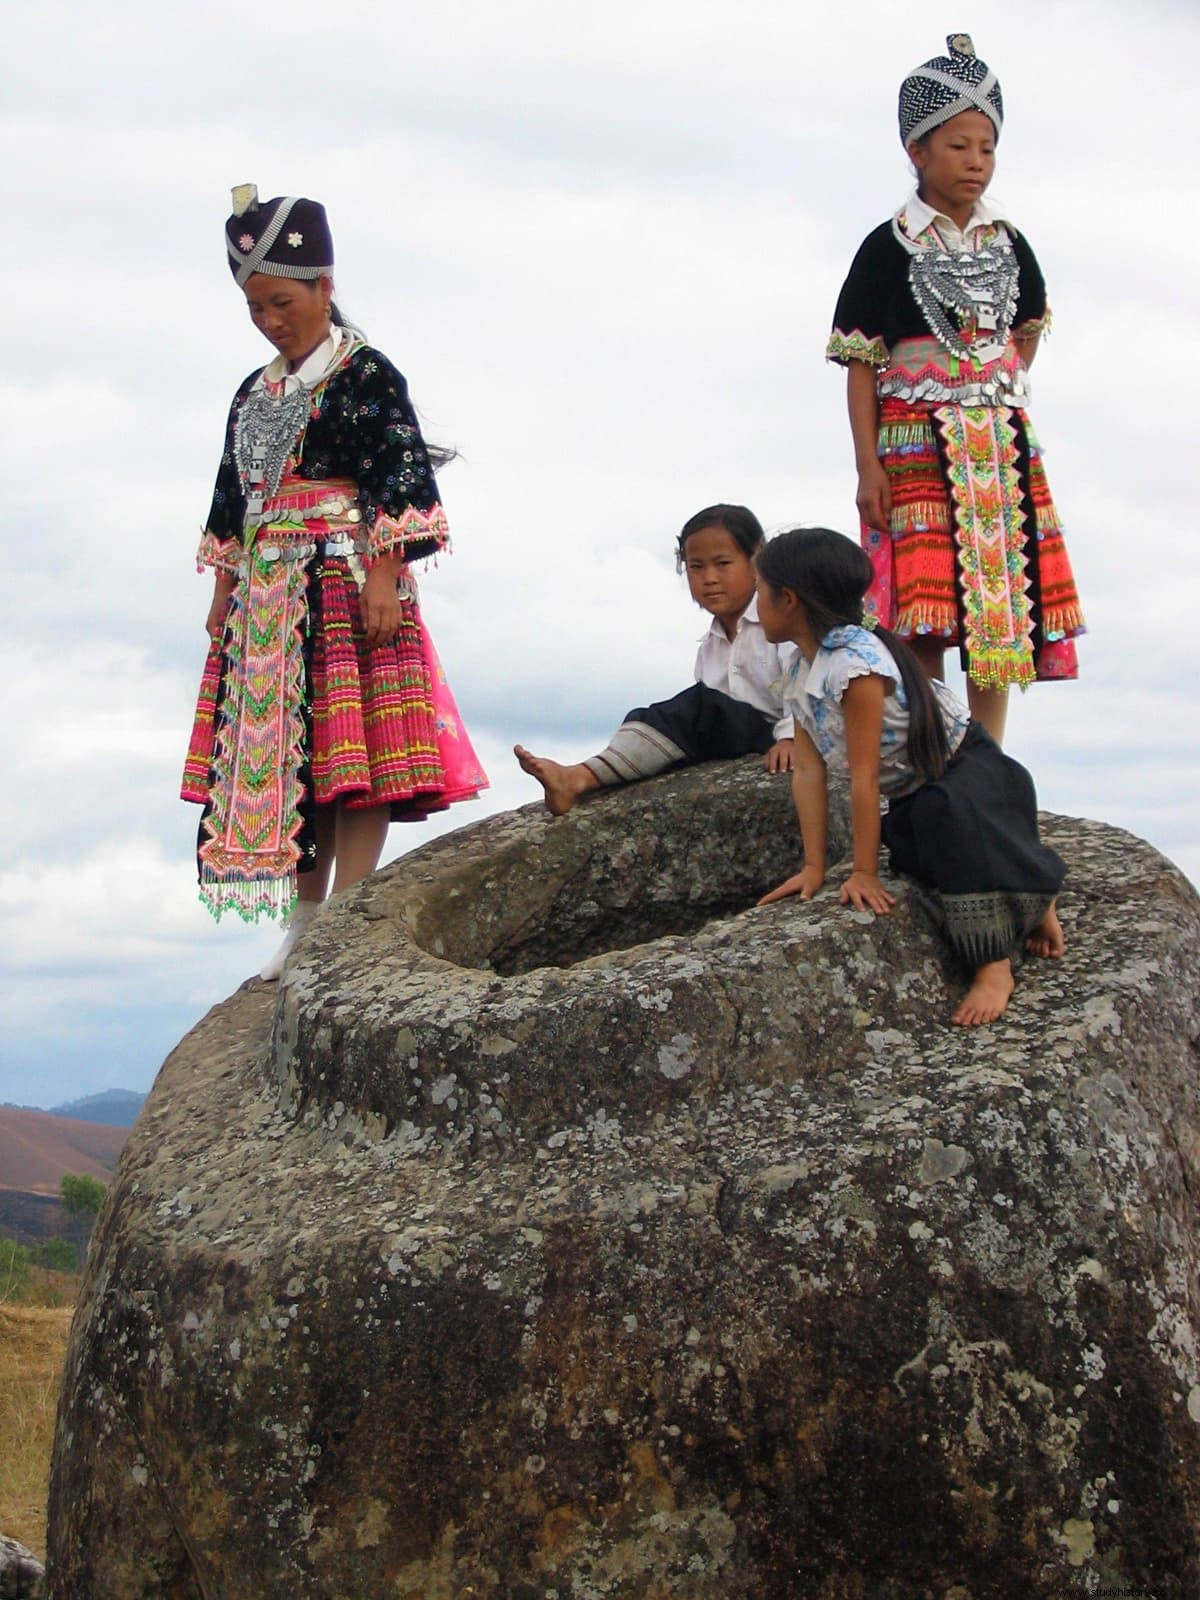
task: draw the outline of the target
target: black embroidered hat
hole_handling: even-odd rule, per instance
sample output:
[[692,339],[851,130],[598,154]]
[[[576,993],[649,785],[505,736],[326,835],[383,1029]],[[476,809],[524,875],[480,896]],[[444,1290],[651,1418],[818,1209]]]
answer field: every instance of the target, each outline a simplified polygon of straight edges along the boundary
[[313,281],[333,271],[334,257],[333,242],[323,205],[305,197],[279,197],[260,203],[256,185],[246,184],[233,188],[233,210],[224,227],[229,266],[240,287],[255,273]]
[[947,36],[948,55],[936,57],[913,69],[901,85],[899,96],[899,124],[901,140],[905,148],[937,127],[964,111],[978,111],[989,117],[999,138],[1003,121],[1003,100],[996,74],[976,56],[971,38],[966,33]]

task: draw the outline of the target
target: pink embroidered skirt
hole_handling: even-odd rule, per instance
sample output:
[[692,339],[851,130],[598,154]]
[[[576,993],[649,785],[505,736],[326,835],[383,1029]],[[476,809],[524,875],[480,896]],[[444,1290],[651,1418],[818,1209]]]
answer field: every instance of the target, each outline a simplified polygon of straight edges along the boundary
[[393,820],[416,820],[478,794],[487,784],[415,601],[403,600],[400,633],[388,644],[368,650],[362,639],[358,582],[350,560],[342,556],[265,560],[255,550],[235,588],[223,640],[211,645],[204,670],[182,785],[182,798],[204,805],[198,850],[202,898],[216,916],[231,908],[248,921],[286,911],[295,895],[295,874],[315,864],[311,808],[339,801],[353,808],[389,807]]

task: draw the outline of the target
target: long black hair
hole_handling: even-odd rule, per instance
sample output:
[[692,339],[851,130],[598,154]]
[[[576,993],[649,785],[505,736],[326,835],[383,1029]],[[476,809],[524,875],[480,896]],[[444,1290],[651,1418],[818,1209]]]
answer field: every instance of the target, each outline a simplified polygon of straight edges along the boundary
[[[763,580],[775,591],[788,590],[803,604],[813,633],[821,640],[834,627],[863,623],[863,599],[872,577],[871,563],[863,550],[848,537],[827,528],[791,529],[772,538],[757,554],[756,563]],[[942,776],[951,756],[944,722],[932,684],[908,646],[887,629],[878,625],[873,631],[891,653],[899,671],[909,711],[907,750],[909,761],[927,782]]]
[[[320,294],[322,279],[330,282],[330,298],[328,304],[328,311],[331,327],[340,328],[368,343],[365,331],[341,310],[332,274],[322,271],[316,277],[291,280],[293,286],[305,289],[312,294]],[[456,447],[432,442],[428,438],[423,438],[426,455],[435,474],[460,457]]]
[[677,569],[682,572],[685,562],[687,541],[692,535],[711,527],[721,528],[728,532],[740,550],[752,560],[765,541],[764,531],[757,518],[747,507],[736,504],[719,503],[699,511],[686,521],[677,539],[676,556]]
[[[432,468],[435,474],[459,458],[459,452],[456,447],[432,442],[427,438],[423,438],[424,447]],[[332,326],[342,328],[368,342],[365,331],[342,311],[334,290],[329,303],[330,320]],[[418,419],[424,421],[418,411]]]

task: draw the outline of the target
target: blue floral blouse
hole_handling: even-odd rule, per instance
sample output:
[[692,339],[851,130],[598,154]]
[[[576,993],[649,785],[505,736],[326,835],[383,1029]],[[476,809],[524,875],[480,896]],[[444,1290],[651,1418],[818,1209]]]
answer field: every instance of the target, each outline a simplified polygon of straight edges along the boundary
[[[845,725],[841,702],[849,682],[858,676],[877,675],[886,681],[880,767],[880,792],[891,799],[918,789],[924,780],[909,764],[907,754],[909,711],[899,669],[889,649],[870,631],[858,625],[844,625],[826,634],[811,664],[800,652],[781,684],[785,708],[812,739],[828,770],[847,771]],[[943,716],[951,752],[957,751],[971,718],[967,709],[941,682],[932,684]]]

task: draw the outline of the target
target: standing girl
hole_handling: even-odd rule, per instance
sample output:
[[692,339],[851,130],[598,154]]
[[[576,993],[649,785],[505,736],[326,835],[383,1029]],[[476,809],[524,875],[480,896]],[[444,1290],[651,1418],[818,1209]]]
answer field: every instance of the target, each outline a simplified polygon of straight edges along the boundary
[[826,358],[846,366],[863,542],[874,568],[867,611],[909,642],[928,675],[939,677],[946,646],[960,646],[972,713],[1002,741],[1009,685],[1078,675],[1073,637],[1084,630],[1082,614],[1056,511],[1044,475],[1039,447],[1025,413],[1028,369],[1049,319],[1044,282],[1031,248],[998,208],[986,201],[1003,114],[1000,86],[965,34],[948,38],[949,54],[916,67],[900,87],[900,137],[917,173],[917,190],[901,209],[863,241],[839,297]]
[[[1021,943],[1033,954],[1057,958],[1065,947],[1055,901],[1066,870],[1057,854],[1039,841],[1034,783],[941,683],[929,679],[907,647],[884,627],[864,627],[864,598],[873,573],[868,557],[846,537],[826,529],[800,529],[775,537],[759,554],[758,612],[768,639],[795,642],[799,651],[784,699],[795,718],[793,789],[804,849],[805,867],[759,902],[763,904],[794,894],[810,899],[824,882],[827,833],[826,768],[849,770],[854,869],[840,891],[840,902],[886,915],[895,900],[877,876],[881,837],[890,850],[892,867],[924,884],[950,946],[974,978],[952,1017],[954,1023],[979,1026],[1002,1015],[1013,990],[1012,955]],[[880,794],[888,799],[887,815],[880,818]]]
[[756,610],[754,557],[765,539],[757,518],[745,506],[718,504],[698,512],[685,523],[676,545],[677,566],[686,573],[692,597],[713,619],[695,660],[695,684],[669,700],[631,711],[603,751],[584,761],[568,765],[533,755],[521,745],[513,747],[520,766],[543,786],[547,808],[555,815],[567,813],[582,795],[594,789],[643,779],[676,765],[762,753],[768,772],[792,769],[792,721],[780,703],[778,684],[795,653],[791,645],[777,646],[766,639]]
[[333,244],[322,205],[288,196],[260,204],[254,185],[234,189],[234,211],[224,227],[228,262],[256,327],[278,352],[273,362],[244,380],[233,399],[213,501],[197,559],[216,574],[207,627],[210,645],[184,777],[183,798],[204,805],[197,844],[201,897],[217,917],[230,907],[245,919],[290,912],[287,939],[261,976],[278,977],[289,947],[331,888],[341,892],[376,868],[390,820],[421,818],[487,787],[419,613],[410,562],[447,547],[448,532],[431,463],[401,374],[340,317],[333,299]]

